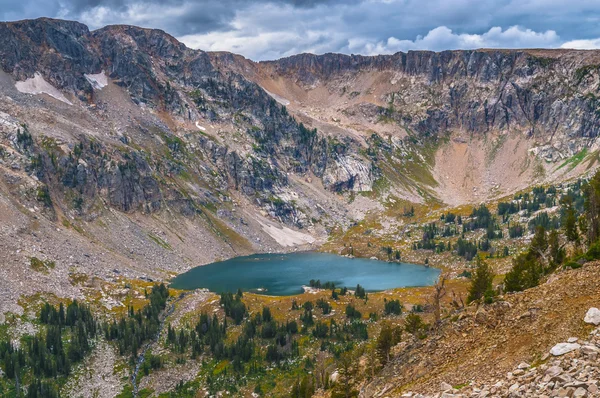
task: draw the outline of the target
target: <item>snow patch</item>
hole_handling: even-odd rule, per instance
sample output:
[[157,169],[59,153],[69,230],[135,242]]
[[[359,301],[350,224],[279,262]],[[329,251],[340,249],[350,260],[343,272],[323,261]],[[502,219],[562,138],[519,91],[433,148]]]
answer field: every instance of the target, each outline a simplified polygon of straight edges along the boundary
[[198,121],[196,121],[195,124],[198,129],[202,131],[206,131],[206,128],[202,126],[199,125]]
[[84,74],[84,76],[92,86],[94,90],[100,90],[108,85],[108,79],[104,71],[101,72],[97,74]]
[[270,92],[267,90],[263,88],[265,92],[279,103],[282,105],[287,106],[290,104],[290,101],[285,98],[278,95]]
[[284,247],[289,247],[306,244],[311,244],[316,240],[311,236],[291,229],[287,227],[279,228],[273,225],[264,223],[260,221],[258,221],[264,231],[268,234],[280,245]]
[[70,105],[73,105],[59,90],[46,81],[40,73],[36,72],[33,78],[26,79],[25,81],[20,81],[15,83],[15,87],[19,92],[24,93],[38,95],[44,93],[54,98]]

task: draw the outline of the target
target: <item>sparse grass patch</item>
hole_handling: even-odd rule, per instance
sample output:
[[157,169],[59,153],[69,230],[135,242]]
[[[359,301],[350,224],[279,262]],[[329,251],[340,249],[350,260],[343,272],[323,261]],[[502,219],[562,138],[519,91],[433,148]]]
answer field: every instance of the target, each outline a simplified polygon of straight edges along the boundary
[[172,250],[172,248],[170,244],[161,238],[156,235],[152,233],[148,233],[148,237],[152,240],[158,245],[163,248],[168,250]]
[[133,388],[130,384],[126,384],[128,385],[125,385],[121,393],[116,396],[116,398],[134,398],[133,389]]
[[569,166],[568,171],[572,170],[573,169],[583,161],[587,155],[588,150],[589,149],[585,148],[584,149],[562,163],[556,170],[557,171],[561,169],[566,166]]
[[72,273],[69,275],[69,279],[72,285],[75,286],[82,285],[86,283],[89,279],[88,275],[87,275],[83,273]]
[[36,257],[31,257],[30,260],[30,267],[35,271],[47,274],[50,270],[55,268],[55,262],[50,260],[41,260]]

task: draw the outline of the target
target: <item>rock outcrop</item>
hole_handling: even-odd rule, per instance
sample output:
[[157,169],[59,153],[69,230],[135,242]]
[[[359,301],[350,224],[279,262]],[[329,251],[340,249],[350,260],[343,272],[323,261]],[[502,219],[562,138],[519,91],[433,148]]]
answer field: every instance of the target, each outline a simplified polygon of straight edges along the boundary
[[[387,72],[398,95],[389,102],[396,105],[408,124],[421,133],[438,134],[448,130],[460,129],[479,134],[492,130],[522,130],[546,139],[556,132],[562,130],[575,137],[597,137],[600,131],[600,117],[596,95],[600,74],[600,59],[596,53],[562,50],[468,50],[439,52],[419,51],[400,52],[393,55],[370,56],[331,54],[318,55],[302,54],[278,60],[260,63],[258,67],[264,67],[271,75],[289,77],[304,87],[329,86],[336,80],[348,81],[360,75]],[[416,113],[411,104],[427,104]]]
[[[181,189],[165,183],[165,179],[181,173],[195,174],[200,170],[211,170],[213,179],[206,176],[209,191],[233,189],[255,200],[283,221],[301,226],[295,205],[281,201],[280,194],[288,185],[288,173],[309,174],[322,178],[325,187],[331,190],[371,190],[373,177],[370,163],[358,154],[358,144],[349,137],[333,144],[315,129],[306,127],[295,119],[257,84],[234,72],[218,70],[206,52],[190,49],[163,31],[126,26],[111,26],[91,32],[80,23],[43,18],[34,20],[0,24],[0,67],[17,82],[38,79],[48,87],[43,90],[19,90],[24,93],[53,95],[72,107],[75,102],[87,106],[105,121],[114,117],[101,108],[93,108],[104,99],[102,91],[108,83],[98,84],[94,75],[122,87],[141,110],[148,109],[168,120],[146,120],[148,116],[135,116],[134,133],[120,132],[119,143],[129,147],[115,149],[115,144],[95,142],[80,134],[67,150],[38,144],[36,128],[31,128],[33,139],[27,155],[36,159],[31,169],[41,181],[59,192],[74,191],[91,202],[98,197],[120,211],[158,212],[166,203],[178,204],[184,214],[193,214],[193,206]],[[235,131],[239,138],[226,137],[222,140],[206,134],[195,137],[181,137],[181,127],[204,130],[207,123],[216,129]],[[157,158],[152,152],[156,139],[164,143],[170,153],[167,158]],[[136,145],[131,145],[131,136],[140,135],[137,139]]]

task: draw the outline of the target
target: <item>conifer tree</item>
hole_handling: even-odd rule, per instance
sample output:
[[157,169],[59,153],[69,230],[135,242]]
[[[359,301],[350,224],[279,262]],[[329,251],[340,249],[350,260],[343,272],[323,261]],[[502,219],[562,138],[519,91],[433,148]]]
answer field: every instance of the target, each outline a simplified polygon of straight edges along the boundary
[[488,264],[477,255],[477,261],[476,268],[473,274],[471,287],[470,287],[467,301],[470,302],[480,299],[487,295],[493,296],[492,284],[494,275]]

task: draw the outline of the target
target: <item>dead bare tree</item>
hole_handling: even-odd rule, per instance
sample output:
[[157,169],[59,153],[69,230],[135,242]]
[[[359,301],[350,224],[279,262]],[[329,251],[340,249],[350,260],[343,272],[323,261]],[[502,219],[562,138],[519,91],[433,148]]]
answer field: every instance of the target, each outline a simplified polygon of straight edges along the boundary
[[317,389],[322,388],[326,389],[329,385],[329,376],[327,361],[327,355],[322,352],[318,352],[316,360],[316,364],[314,372],[315,380],[315,386]]
[[465,306],[465,304],[462,295],[457,295],[455,291],[452,291],[452,300],[451,305],[457,310],[463,309]]
[[434,314],[435,323],[436,327],[440,324],[441,320],[441,303],[442,299],[446,296],[446,289],[445,284],[448,278],[447,274],[442,274],[434,286],[434,289],[432,297],[432,303]]

